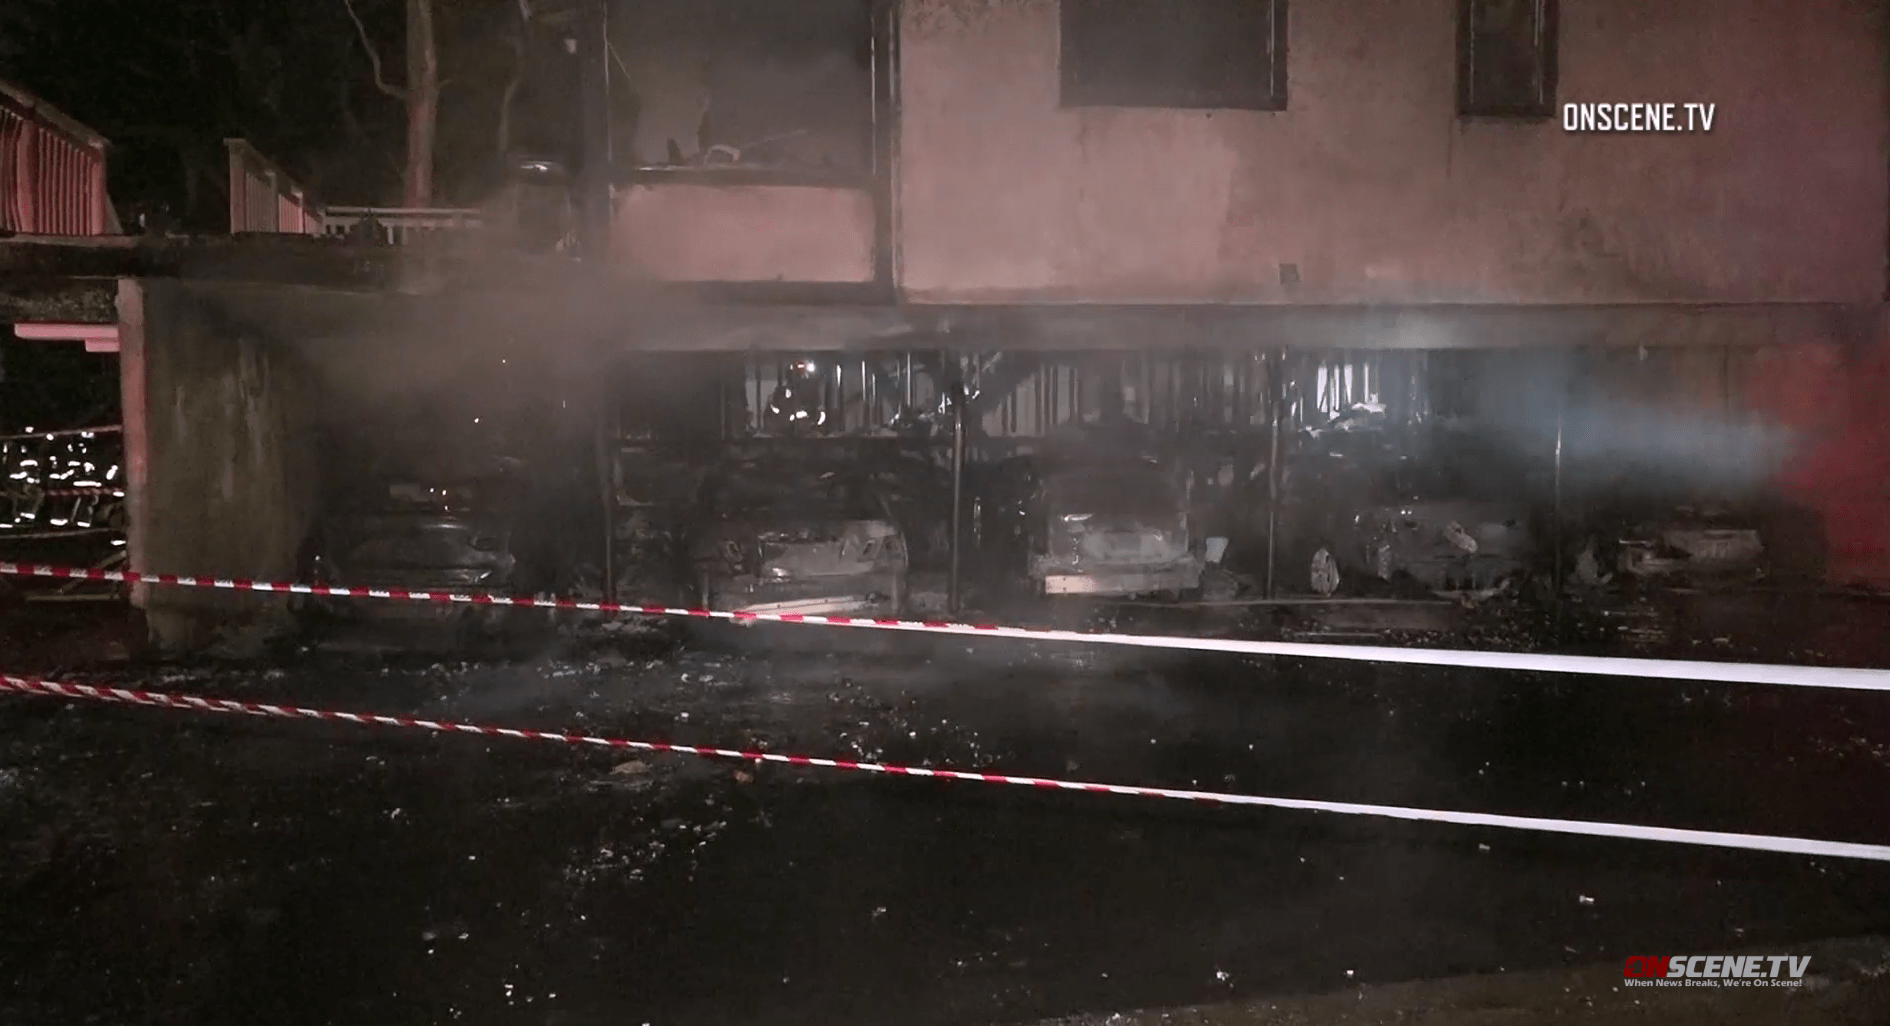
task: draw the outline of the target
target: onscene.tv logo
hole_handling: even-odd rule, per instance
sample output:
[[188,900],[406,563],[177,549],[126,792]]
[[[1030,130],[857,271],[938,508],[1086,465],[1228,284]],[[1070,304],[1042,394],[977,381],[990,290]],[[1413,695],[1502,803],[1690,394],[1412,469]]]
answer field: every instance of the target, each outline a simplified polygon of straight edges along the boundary
[[1605,103],[1566,103],[1562,105],[1563,130],[1570,132],[1712,132],[1717,110],[1716,103],[1686,102],[1609,102]]
[[1810,963],[1810,956],[1766,955],[1729,956],[1675,955],[1671,956],[1630,956],[1625,960],[1624,979],[1629,985],[1646,986],[1799,986]]

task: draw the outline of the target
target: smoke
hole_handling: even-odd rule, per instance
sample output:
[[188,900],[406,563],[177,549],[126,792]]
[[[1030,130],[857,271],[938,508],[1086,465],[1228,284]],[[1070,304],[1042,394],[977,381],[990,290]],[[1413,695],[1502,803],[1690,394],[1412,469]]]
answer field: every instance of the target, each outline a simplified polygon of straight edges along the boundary
[[1727,499],[1751,497],[1772,488],[1802,442],[1793,431],[1744,402],[1740,359],[1717,350],[1604,352],[1571,350],[1554,352],[1458,352],[1434,354],[1430,362],[1433,395],[1447,398],[1435,412],[1447,421],[1456,421],[1503,448],[1514,465],[1545,467],[1555,464],[1559,446],[1563,488],[1571,496],[1673,497],[1682,494]]

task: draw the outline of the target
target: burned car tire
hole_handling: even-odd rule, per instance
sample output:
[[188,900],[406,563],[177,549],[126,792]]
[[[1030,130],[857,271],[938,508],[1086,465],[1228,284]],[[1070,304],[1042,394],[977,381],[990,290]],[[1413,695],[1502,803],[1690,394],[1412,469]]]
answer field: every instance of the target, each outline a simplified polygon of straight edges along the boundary
[[1307,574],[1307,583],[1313,594],[1327,599],[1339,593],[1345,582],[1344,574],[1331,545],[1322,545],[1316,547],[1310,554],[1306,562]]

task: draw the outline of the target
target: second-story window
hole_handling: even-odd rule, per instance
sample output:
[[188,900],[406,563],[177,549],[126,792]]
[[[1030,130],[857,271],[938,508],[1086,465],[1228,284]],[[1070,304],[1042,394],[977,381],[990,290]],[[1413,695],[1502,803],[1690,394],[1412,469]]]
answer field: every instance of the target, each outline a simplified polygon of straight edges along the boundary
[[1549,118],[1554,112],[1556,84],[1556,0],[1459,0],[1457,89],[1459,115],[1470,116],[1525,118]]
[[1212,109],[1283,110],[1286,106],[1286,0],[1061,0],[1061,103],[1068,107],[1095,106]]

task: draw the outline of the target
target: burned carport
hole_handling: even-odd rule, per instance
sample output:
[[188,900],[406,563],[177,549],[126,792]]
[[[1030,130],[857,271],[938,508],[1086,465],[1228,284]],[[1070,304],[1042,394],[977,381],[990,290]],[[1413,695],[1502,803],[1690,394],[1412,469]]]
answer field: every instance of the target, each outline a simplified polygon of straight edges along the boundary
[[[1833,583],[1866,583],[1873,535],[1859,530],[1859,497],[1836,497],[1803,470],[1832,436],[1816,428],[1850,403],[1833,371],[1878,329],[1871,314],[1844,307],[1398,308],[944,307],[882,304],[846,288],[639,283],[569,260],[400,258],[312,240],[255,239],[173,248],[11,246],[16,266],[35,270],[23,292],[79,298],[108,284],[123,348],[132,565],[151,572],[285,580],[309,569],[301,551],[352,456],[338,456],[336,438],[394,437],[426,419],[468,440],[484,410],[534,408],[541,421],[532,444],[558,470],[533,518],[569,543],[537,588],[642,601],[674,600],[676,551],[637,540],[685,524],[698,480],[689,470],[774,440],[860,459],[905,455],[943,480],[921,504],[946,533],[943,547],[919,546],[925,581],[911,591],[927,610],[987,568],[973,557],[986,533],[979,490],[984,469],[1071,436],[1132,426],[1176,476],[1200,547],[1211,537],[1243,600],[1325,597],[1279,517],[1295,503],[1292,457],[1308,434],[1363,410],[1393,426],[1435,422],[1480,431],[1512,465],[1500,482],[1539,521],[1538,571],[1552,580],[1584,572],[1566,524],[1609,482],[1598,466],[1645,480],[1688,470],[1723,499],[1762,495],[1810,512],[1791,527],[1806,537],[1836,517],[1837,537],[1803,546]],[[198,623],[265,605],[258,596],[208,596],[142,594],[157,635],[172,645],[198,641]],[[967,400],[953,506],[955,388]],[[45,284],[59,265],[73,273],[64,292]],[[275,265],[258,274],[258,254],[274,254]]]
[[[639,338],[632,377],[695,412],[695,445],[752,444],[758,438],[793,437],[802,445],[858,446],[867,438],[928,453],[933,464],[952,469],[954,387],[965,389],[967,416],[957,538],[966,553],[979,548],[982,519],[967,481],[1006,458],[1109,427],[1133,427],[1183,481],[1197,541],[1215,544],[1248,601],[1334,597],[1305,562],[1325,536],[1289,539],[1282,515],[1300,505],[1338,504],[1318,511],[1327,524],[1381,513],[1427,532],[1412,565],[1372,567],[1391,556],[1385,535],[1346,537],[1350,574],[1406,578],[1423,587],[1489,595],[1513,571],[1532,577],[1528,595],[1548,601],[1577,575],[1585,532],[1596,508],[1616,508],[1624,482],[1686,480],[1693,499],[1766,506],[1765,535],[1790,540],[1792,574],[1820,575],[1824,511],[1784,471],[1794,456],[1826,443],[1774,415],[1785,386],[1778,366],[1811,367],[1872,337],[1869,311],[1842,307],[1408,307],[1400,310],[725,306],[679,314]],[[1452,474],[1415,468],[1426,494],[1348,495],[1293,476],[1294,461],[1313,441],[1371,423],[1389,448],[1366,474],[1429,460],[1442,432]],[[626,484],[644,473],[619,466],[620,500],[646,512],[661,506],[652,484]],[[661,467],[662,426],[645,418],[634,431],[636,458]],[[687,399],[672,389],[678,377],[659,368],[688,364],[697,384]],[[784,421],[780,397],[798,394],[810,409]],[[682,481],[671,463],[639,479]],[[636,595],[632,579],[649,575],[618,573],[619,596]],[[1440,520],[1426,523],[1410,503],[1421,499]],[[1427,567],[1441,556],[1466,573]]]

